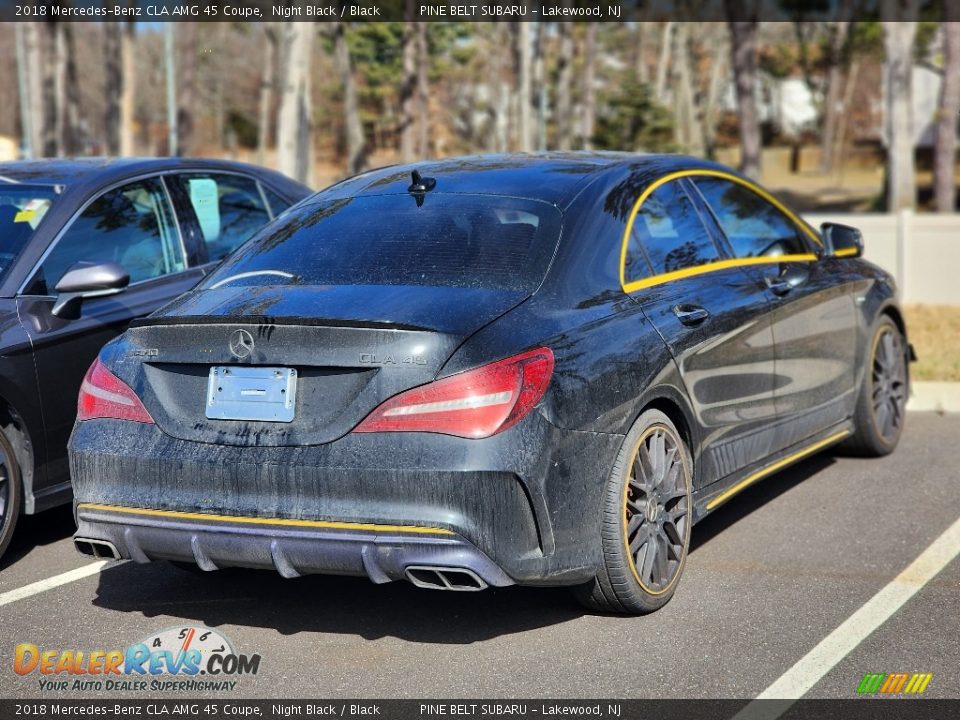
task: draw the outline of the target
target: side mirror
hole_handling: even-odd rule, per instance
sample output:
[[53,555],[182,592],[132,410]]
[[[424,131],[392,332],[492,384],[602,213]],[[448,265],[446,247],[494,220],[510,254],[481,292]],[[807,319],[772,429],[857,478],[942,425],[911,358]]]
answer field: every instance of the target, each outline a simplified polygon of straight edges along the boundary
[[77,319],[82,301],[86,298],[112,295],[120,292],[128,286],[130,280],[129,273],[120,265],[112,262],[102,263],[78,262],[71,267],[56,285],[57,298],[51,312],[56,316],[67,320]]
[[825,256],[840,257],[860,257],[863,253],[864,246],[862,233],[856,228],[841,224],[828,222],[821,225],[821,232],[825,246]]

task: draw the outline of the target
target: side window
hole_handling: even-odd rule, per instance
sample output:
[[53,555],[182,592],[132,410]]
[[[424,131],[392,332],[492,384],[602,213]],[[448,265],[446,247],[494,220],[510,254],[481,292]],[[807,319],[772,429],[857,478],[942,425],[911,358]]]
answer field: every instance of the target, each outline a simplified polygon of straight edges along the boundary
[[273,216],[275,217],[280,214],[292,204],[286,200],[263,184],[261,182],[261,189],[269,204]]
[[194,211],[211,261],[220,260],[242,244],[271,219],[270,211],[266,208],[256,180],[238,175],[211,173],[178,174],[173,180],[180,184]]
[[42,264],[27,289],[27,294],[44,295],[52,294],[56,285],[65,273],[77,262],[116,262],[127,270],[133,283],[184,270],[185,260],[177,228],[160,179],[151,178],[108,191],[93,201],[69,226]]
[[628,281],[644,278],[647,267],[655,274],[663,274],[718,260],[719,254],[716,246],[703,224],[697,211],[680,182],[674,181],[662,185],[647,197],[636,216],[628,249],[628,261],[634,256],[642,253],[649,265],[639,261],[628,262],[625,275]]
[[714,213],[729,241],[736,256],[740,258],[759,257],[772,257],[810,252],[802,237],[800,228],[777,208],[755,192],[739,184],[724,179],[697,177],[694,182]]

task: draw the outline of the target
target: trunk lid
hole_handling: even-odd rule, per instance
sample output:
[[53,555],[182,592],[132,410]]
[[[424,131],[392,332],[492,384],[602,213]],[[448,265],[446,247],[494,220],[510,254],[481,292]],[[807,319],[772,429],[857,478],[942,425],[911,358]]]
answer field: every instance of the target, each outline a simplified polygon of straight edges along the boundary
[[[160,429],[177,438],[208,443],[245,446],[315,445],[330,442],[345,435],[384,400],[402,391],[431,381],[465,338],[527,298],[526,292],[484,289],[395,286],[328,286],[324,287],[292,287],[226,288],[190,294],[168,306],[162,315],[140,320],[127,333],[114,371],[136,391]],[[205,415],[211,367],[244,367],[293,368],[296,373],[296,405],[292,423],[210,419]],[[242,359],[231,348],[231,340],[243,329],[250,341],[241,349]]]

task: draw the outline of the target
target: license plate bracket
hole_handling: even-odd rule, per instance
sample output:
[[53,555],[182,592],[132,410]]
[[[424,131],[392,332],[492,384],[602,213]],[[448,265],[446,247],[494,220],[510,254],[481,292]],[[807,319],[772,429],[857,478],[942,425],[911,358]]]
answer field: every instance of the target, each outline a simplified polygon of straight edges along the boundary
[[296,402],[297,372],[292,368],[248,366],[214,366],[210,368],[206,404],[206,417],[210,419],[289,423],[294,420]]

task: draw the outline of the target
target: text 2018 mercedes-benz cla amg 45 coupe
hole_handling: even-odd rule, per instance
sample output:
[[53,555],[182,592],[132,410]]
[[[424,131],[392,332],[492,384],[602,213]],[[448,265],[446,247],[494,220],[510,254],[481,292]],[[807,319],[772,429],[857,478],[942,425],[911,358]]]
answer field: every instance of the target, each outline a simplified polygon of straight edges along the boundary
[[190,292],[106,346],[84,380],[70,448],[80,551],[95,555],[192,563],[206,571],[232,566],[274,569],[287,578],[309,573],[365,575],[378,584],[402,578],[424,587],[465,591],[512,584],[574,586],[584,603],[602,610],[631,613],[652,611],[669,600],[681,575],[695,522],[751,484],[798,460],[839,443],[863,454],[882,455],[895,448],[903,427],[910,352],[890,275],[860,258],[861,234],[840,224],[814,230],[764,190],[722,166],[674,156],[550,154],[449,159],[369,172],[313,195],[267,226]]

